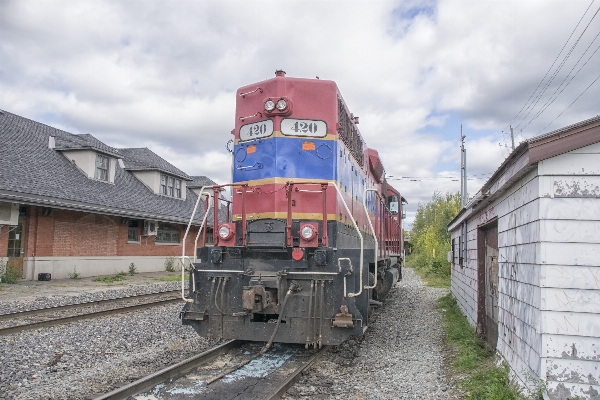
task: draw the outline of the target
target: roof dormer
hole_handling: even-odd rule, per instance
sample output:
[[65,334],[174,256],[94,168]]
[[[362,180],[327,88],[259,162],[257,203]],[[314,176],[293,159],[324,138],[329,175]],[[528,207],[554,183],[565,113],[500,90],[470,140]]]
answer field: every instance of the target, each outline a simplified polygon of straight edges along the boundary
[[166,161],[147,148],[119,149],[124,158],[124,169],[131,172],[136,178],[142,182],[155,193],[164,196],[185,200],[187,191],[186,182],[192,180],[189,176]]
[[86,135],[50,136],[48,143],[49,147],[61,152],[68,160],[90,179],[92,179],[109,183],[114,183],[117,161],[120,156],[117,150],[110,147],[99,141],[91,135],[85,134]]

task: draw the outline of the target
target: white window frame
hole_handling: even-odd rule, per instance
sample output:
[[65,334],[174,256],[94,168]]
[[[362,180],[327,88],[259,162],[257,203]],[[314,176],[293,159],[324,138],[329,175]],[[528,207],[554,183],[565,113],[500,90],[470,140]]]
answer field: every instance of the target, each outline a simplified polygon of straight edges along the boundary
[[[110,158],[107,156],[96,152],[95,169],[94,178],[98,180],[108,182],[110,177]],[[106,164],[104,169],[103,160]]]
[[164,195],[170,197],[182,199],[182,180],[169,175],[163,174],[161,172],[160,177],[159,190],[159,194]]

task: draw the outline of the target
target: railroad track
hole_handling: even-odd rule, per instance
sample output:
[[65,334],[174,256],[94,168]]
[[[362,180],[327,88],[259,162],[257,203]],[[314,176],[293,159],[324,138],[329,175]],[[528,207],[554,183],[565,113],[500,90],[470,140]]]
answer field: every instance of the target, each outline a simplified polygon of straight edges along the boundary
[[[265,354],[259,354],[263,343],[238,341],[234,340],[228,342],[105,394],[88,399],[102,400],[189,399],[197,398],[221,400],[234,399],[279,399],[301,376],[302,372],[312,365],[327,350],[326,346],[317,351],[306,351],[302,345],[276,344]],[[242,368],[231,367],[242,364]]]
[[0,336],[15,333],[26,330],[35,329],[62,324],[79,320],[86,319],[158,306],[181,300],[181,289],[158,292],[143,295],[119,297],[109,299],[44,308],[28,310],[4,314],[0,314]]

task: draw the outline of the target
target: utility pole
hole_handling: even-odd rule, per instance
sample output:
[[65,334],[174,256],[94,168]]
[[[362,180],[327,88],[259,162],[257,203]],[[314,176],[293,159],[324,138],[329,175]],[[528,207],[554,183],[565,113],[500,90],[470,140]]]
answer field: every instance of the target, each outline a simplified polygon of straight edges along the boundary
[[512,151],[516,150],[515,149],[514,139],[514,135],[512,126],[510,126],[511,135],[512,147]]
[[460,133],[461,137],[461,208],[465,207],[468,201],[467,188],[466,162],[466,150],[464,146],[464,140],[466,136],[463,136],[462,129],[462,123],[461,125],[461,129]]

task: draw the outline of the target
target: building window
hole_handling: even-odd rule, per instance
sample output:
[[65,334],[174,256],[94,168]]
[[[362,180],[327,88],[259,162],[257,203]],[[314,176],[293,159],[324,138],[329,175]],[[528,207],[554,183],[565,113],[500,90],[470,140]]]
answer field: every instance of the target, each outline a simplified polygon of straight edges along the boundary
[[173,197],[174,193],[174,178],[172,177],[168,177],[167,184],[167,195],[171,197]]
[[109,159],[107,156],[96,154],[96,160],[95,179],[104,181],[108,181],[109,173],[108,175],[109,169]]
[[166,195],[167,191],[167,176],[162,174],[160,176],[160,188],[159,193],[165,195]]
[[137,220],[131,220],[131,218],[128,222],[128,241],[132,241],[137,242],[139,241],[139,221]]
[[159,193],[170,197],[181,198],[181,193],[182,183],[181,179],[178,179],[167,175],[161,174],[160,177],[160,186]]
[[461,225],[461,229],[458,246],[459,244],[459,264],[463,269],[467,263],[467,226],[465,221]]
[[23,225],[19,220],[17,227],[11,229],[8,233],[8,246],[7,257],[19,257],[22,255],[21,252],[24,247],[23,232]]
[[166,224],[161,224],[158,228],[156,239],[156,243],[179,243],[180,239],[180,231],[172,225]]
[[177,179],[175,181],[175,188],[174,197],[181,198],[181,180]]
[[208,245],[212,246],[213,244],[213,230],[209,228],[207,228],[205,241],[205,245]]

